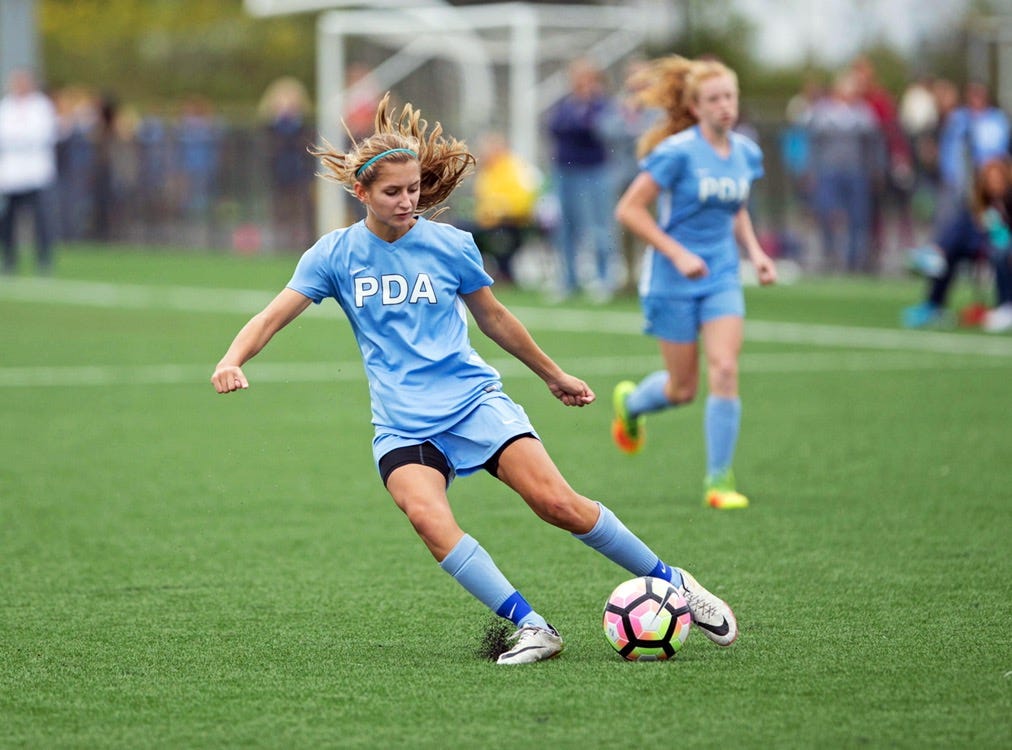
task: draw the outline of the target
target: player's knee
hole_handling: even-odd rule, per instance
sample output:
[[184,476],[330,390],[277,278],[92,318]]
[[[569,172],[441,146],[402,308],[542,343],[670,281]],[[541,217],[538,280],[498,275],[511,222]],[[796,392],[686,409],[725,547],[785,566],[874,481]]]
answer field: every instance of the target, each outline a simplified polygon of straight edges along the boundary
[[717,393],[734,391],[736,389],[738,380],[738,365],[735,358],[729,357],[714,360],[708,364],[708,368],[710,383],[710,391]]
[[538,492],[529,502],[532,508],[541,519],[555,526],[565,530],[578,533],[586,523],[589,510],[580,502],[582,498],[569,488]]
[[411,524],[420,535],[425,536],[433,529],[439,527],[445,520],[444,515],[440,510],[440,504],[431,502],[422,495],[408,495],[397,498],[397,504],[408,519]]
[[430,522],[423,510],[417,506],[410,504],[401,504],[400,507],[410,523],[417,533],[424,536],[427,530],[427,526]]

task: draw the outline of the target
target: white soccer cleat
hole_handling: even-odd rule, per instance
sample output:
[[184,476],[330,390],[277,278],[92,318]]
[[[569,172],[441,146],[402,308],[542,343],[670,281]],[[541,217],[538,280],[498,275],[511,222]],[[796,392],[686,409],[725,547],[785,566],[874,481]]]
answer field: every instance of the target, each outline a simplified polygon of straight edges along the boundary
[[520,628],[508,637],[508,641],[514,642],[510,649],[499,656],[497,660],[497,664],[520,664],[531,663],[545,660],[555,657],[562,651],[564,646],[562,638],[554,628],[550,625],[546,628],[528,625]]
[[730,607],[723,601],[701,586],[696,579],[683,569],[676,568],[683,580],[681,592],[688,604],[694,624],[712,641],[720,646],[730,646],[738,636],[738,629],[736,619]]
[[990,333],[1000,333],[1012,330],[1012,303],[1005,303],[987,312],[984,317],[981,326],[984,331]]

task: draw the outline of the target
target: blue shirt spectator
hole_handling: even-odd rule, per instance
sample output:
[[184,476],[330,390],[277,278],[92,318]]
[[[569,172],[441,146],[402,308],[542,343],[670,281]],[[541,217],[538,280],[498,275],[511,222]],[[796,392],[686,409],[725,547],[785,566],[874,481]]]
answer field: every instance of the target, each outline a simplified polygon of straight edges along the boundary
[[978,83],[970,83],[966,88],[964,105],[953,110],[945,119],[940,130],[938,148],[938,164],[940,184],[936,214],[936,231],[940,230],[952,221],[967,197],[973,169],[978,169],[990,160],[1008,156],[1010,145],[1010,123],[1007,114],[997,107],[991,105],[986,87]]
[[617,247],[612,216],[615,200],[614,180],[609,167],[608,143],[616,117],[616,105],[605,93],[600,70],[587,60],[581,59],[572,62],[569,71],[571,91],[554,106],[549,115],[548,128],[554,145],[555,187],[559,202],[560,218],[556,243],[562,274],[560,294],[565,298],[580,288],[577,259],[580,243],[586,235],[593,245],[596,262],[596,280],[589,290],[595,301],[605,301],[613,295],[615,284],[612,266]]

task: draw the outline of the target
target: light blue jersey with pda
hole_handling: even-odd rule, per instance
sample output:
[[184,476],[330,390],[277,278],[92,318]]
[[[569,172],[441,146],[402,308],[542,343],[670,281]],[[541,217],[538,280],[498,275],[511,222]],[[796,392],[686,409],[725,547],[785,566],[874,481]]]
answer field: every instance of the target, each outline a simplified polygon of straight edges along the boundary
[[762,152],[754,141],[736,132],[730,132],[730,151],[727,157],[719,155],[701,134],[698,125],[666,138],[641,160],[639,169],[648,173],[662,190],[658,200],[658,224],[670,236],[706,262],[710,273],[701,279],[688,279],[680,273],[669,259],[652,247],[648,247],[641,274],[639,289],[641,296],[677,297],[681,298],[705,296],[739,287],[739,251],[733,232],[733,219],[740,207],[747,202],[752,182],[763,175]]
[[329,296],[335,298],[350,322],[362,356],[369,384],[373,424],[385,431],[423,440],[457,423],[479,403],[502,388],[499,373],[481,358],[469,342],[466,308],[460,296],[493,284],[471,235],[452,226],[418,217],[414,227],[392,244],[372,234],[363,221],[323,236],[300,260],[288,287],[318,303]]

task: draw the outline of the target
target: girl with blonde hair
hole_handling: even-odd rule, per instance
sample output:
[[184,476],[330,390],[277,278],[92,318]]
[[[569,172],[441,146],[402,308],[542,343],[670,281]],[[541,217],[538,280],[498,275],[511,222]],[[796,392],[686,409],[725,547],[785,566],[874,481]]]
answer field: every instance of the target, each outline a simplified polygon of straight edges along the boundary
[[318,151],[329,177],[343,184],[367,209],[366,219],[326,234],[303,255],[288,286],[238,333],[210,380],[221,394],[248,389],[249,383],[241,367],[311,304],[332,296],[348,317],[364,362],[371,397],[374,459],[384,485],[442,569],[491,610],[517,627],[497,661],[501,664],[521,664],[552,658],[563,650],[562,638],[505,577],[482,546],[458,526],[446,495],[451,480],[484,469],[517,492],[538,517],[566,531],[636,576],[651,575],[672,581],[685,596],[699,626],[717,645],[730,645],[738,633],[732,610],[685,571],[667,566],[606,507],[575,492],[549,456],[523,409],[504,394],[499,374],[470,345],[466,315],[469,311],[484,334],[535,372],[563,405],[581,407],[596,400],[587,383],[563,371],[535,342],[524,326],[495,298],[472,235],[421,215],[438,209],[469,172],[475,161],[463,142],[444,135],[438,122],[430,131],[420,112],[408,103],[396,117],[387,111],[389,99],[384,97],[375,116],[375,133],[342,152],[326,146]]
[[656,60],[641,72],[642,103],[663,110],[664,118],[639,142],[640,172],[617,203],[615,218],[647,244],[639,290],[646,320],[645,331],[658,339],[664,367],[638,382],[620,381],[613,393],[614,419],[611,433],[618,447],[629,454],[640,451],[645,441],[645,414],[688,404],[697,396],[701,339],[707,364],[709,393],[704,409],[704,433],[707,458],[703,503],[718,510],[747,508],[748,499],[736,489],[732,466],[742,416],[738,387],[738,359],[743,339],[744,298],[739,273],[739,248],[745,250],[763,285],[776,282],[775,265],[759,245],[747,208],[751,183],[763,175],[762,154],[757,144],[733,130],[738,118],[738,86],[736,73],[718,61],[670,56]]

